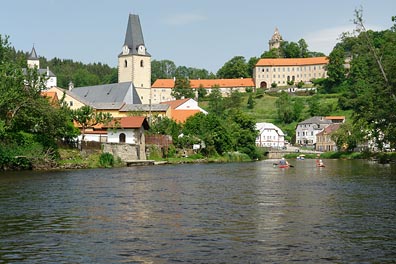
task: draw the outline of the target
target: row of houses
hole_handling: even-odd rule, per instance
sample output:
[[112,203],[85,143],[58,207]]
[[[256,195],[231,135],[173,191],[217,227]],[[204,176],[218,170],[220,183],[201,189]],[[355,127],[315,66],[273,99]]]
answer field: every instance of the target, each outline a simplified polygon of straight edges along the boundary
[[[331,137],[334,132],[338,130],[345,121],[345,116],[314,116],[297,124],[296,129],[296,145],[311,147],[318,151],[338,151],[335,143]],[[257,123],[255,128],[259,131],[259,135],[256,139],[256,145],[259,147],[267,147],[281,149],[287,145],[283,131],[278,127],[270,123]]]

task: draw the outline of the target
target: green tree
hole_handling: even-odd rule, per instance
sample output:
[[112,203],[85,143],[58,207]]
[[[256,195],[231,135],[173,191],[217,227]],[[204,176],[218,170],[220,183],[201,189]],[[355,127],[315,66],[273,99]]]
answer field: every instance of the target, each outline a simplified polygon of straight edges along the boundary
[[191,88],[190,81],[186,78],[177,78],[175,81],[175,85],[173,89],[172,90],[171,95],[177,99],[188,98],[193,98],[195,97],[195,93],[193,89]]
[[100,123],[102,123],[106,124],[112,121],[112,115],[109,113],[100,112],[96,112],[92,107],[88,106],[81,106],[83,107],[73,110],[72,111],[72,117],[74,121],[78,123],[81,127],[82,141],[84,141],[85,137],[85,132],[87,128],[96,125]]
[[281,56],[281,57],[288,58],[299,58],[300,56],[300,48],[298,44],[294,42],[292,42],[283,41],[280,46]]
[[205,99],[207,95],[207,91],[201,84],[200,87],[198,89],[198,101],[201,101]]
[[303,58],[307,58],[309,55],[308,45],[304,39],[303,38],[298,41],[298,45],[300,52],[299,57]]
[[246,62],[244,57],[242,56],[235,56],[230,60],[223,65],[218,71],[217,74],[218,78],[242,78],[240,77],[246,78],[250,77],[249,72],[248,64]]
[[216,87],[212,87],[211,92],[208,96],[208,100],[209,100],[208,104],[209,112],[211,112],[218,115],[222,115],[224,112],[225,108],[224,99],[218,86],[214,86]]
[[345,53],[342,47],[340,46],[336,46],[332,51],[329,56],[329,62],[327,66],[326,66],[328,78],[325,82],[325,88],[326,92],[330,93],[335,91],[336,92],[338,87],[345,81],[346,77],[346,70],[344,65],[345,63]]
[[253,109],[255,105],[255,102],[253,98],[253,96],[250,92],[247,103],[247,108],[249,109]]
[[261,54],[260,58],[279,58],[280,56],[280,50],[276,48],[274,48]]
[[151,80],[153,84],[157,79],[169,79],[175,77],[176,67],[176,66],[174,62],[169,60],[163,60],[157,61],[159,60],[153,60],[151,63]]

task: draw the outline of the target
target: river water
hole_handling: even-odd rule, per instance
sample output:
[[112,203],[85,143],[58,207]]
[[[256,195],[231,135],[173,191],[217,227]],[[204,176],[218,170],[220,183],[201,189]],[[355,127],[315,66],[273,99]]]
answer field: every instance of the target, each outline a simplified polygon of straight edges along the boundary
[[0,263],[396,263],[396,165],[380,165],[364,161],[325,160],[326,168],[316,168],[314,160],[291,161],[295,168],[281,169],[272,166],[273,160],[249,163],[173,165],[50,172],[0,172]]

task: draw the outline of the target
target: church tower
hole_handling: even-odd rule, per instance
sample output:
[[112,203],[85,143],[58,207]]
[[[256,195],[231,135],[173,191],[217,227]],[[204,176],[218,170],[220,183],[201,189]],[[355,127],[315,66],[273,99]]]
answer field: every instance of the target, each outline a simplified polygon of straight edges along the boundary
[[[124,44],[121,52],[118,57],[118,82],[132,82],[134,86],[137,90],[141,90],[143,94],[147,93],[151,86],[151,55],[147,52],[143,37],[140,21],[138,15],[130,14],[127,27]],[[140,98],[144,101],[148,100],[148,98]]]
[[274,48],[279,49],[280,47],[281,42],[283,42],[282,36],[280,34],[277,27],[276,26],[275,31],[272,37],[269,41],[269,50],[274,49]]
[[29,55],[28,56],[27,62],[28,68],[32,68],[36,67],[38,69],[40,68],[39,61],[39,59],[35,50],[34,45]]

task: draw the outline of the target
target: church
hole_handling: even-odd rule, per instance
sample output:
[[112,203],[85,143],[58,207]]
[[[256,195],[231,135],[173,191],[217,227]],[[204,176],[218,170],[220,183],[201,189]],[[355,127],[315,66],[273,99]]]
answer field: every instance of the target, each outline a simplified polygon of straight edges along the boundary
[[[32,69],[36,68],[40,76],[45,76],[45,81],[44,83],[46,88],[56,87],[57,85],[57,78],[55,74],[51,71],[50,71],[48,66],[46,69],[40,69],[40,61],[34,46],[33,47],[31,51],[28,56],[27,63],[27,68]],[[27,74],[27,69],[23,67],[22,71],[23,69],[24,74]]]

